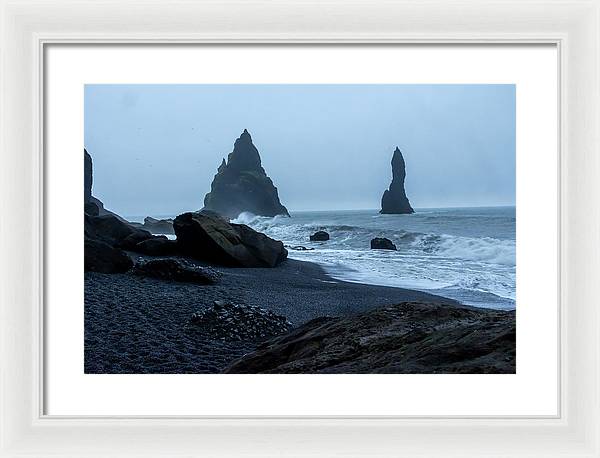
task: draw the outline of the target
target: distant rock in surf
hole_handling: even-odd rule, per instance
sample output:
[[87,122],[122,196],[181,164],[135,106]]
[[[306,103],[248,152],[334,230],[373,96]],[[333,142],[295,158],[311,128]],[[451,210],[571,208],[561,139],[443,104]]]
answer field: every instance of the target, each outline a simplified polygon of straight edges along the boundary
[[390,240],[386,238],[375,238],[371,240],[370,245],[371,249],[376,249],[393,250],[397,250],[397,248],[394,243]]
[[289,215],[288,211],[280,202],[277,189],[262,167],[259,152],[253,144],[251,137],[246,129],[235,142],[233,151],[228,155],[227,163],[224,158],[213,180],[210,191],[204,198],[204,209],[213,211],[227,218],[234,218],[243,212],[249,212],[255,215],[264,216]]
[[330,235],[325,231],[320,230],[314,233],[315,234],[310,235],[310,241],[327,241],[330,239]]
[[405,162],[401,152],[397,146],[391,160],[392,170],[392,181],[388,190],[385,190],[382,198],[380,214],[412,214],[414,211],[406,195],[404,185],[406,175]]

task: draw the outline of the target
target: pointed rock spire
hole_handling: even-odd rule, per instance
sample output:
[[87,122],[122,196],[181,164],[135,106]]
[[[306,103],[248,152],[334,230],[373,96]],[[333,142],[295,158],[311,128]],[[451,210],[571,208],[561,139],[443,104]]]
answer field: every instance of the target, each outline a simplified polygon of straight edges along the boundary
[[213,180],[210,191],[204,198],[204,208],[215,212],[229,218],[234,218],[244,211],[263,216],[289,215],[288,211],[280,202],[277,189],[262,167],[259,152],[252,142],[251,136],[245,128],[239,138],[235,141],[233,150],[228,156],[227,161],[223,160]]
[[410,214],[414,212],[406,195],[404,185],[406,175],[405,162],[400,149],[396,147],[391,161],[392,169],[392,181],[388,190],[385,190],[382,198],[380,214]]

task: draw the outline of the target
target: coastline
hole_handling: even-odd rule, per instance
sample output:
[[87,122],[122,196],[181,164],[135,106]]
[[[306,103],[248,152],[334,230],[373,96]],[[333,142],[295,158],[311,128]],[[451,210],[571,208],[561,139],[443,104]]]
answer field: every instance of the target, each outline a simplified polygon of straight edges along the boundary
[[218,373],[226,369],[231,362],[255,350],[261,342],[247,341],[210,340],[188,325],[192,314],[210,307],[216,300],[261,307],[285,316],[296,328],[315,318],[327,316],[350,316],[383,306],[406,302],[417,302],[469,309],[473,308],[443,297],[407,289],[346,282],[329,277],[318,264],[289,259],[276,268],[216,268],[223,276],[216,285],[196,285],[188,283],[177,283],[125,274],[85,273],[85,373]]

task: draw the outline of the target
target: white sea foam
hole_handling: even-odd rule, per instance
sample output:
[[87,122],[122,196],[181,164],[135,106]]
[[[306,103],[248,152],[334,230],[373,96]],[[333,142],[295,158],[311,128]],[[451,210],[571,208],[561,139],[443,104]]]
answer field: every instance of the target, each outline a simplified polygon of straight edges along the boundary
[[[294,214],[291,218],[280,216],[272,218],[243,213],[231,222],[248,225],[290,246],[309,246],[315,250],[305,251],[288,250],[290,258],[315,262],[323,266],[332,277],[341,280],[432,291],[476,305],[485,305],[491,301],[493,307],[510,308],[514,306],[515,290],[515,259],[514,216],[504,215],[504,211],[471,213],[457,210],[419,212],[407,218],[402,216],[378,215],[371,212],[343,212]],[[397,245],[399,251],[370,250],[370,240],[375,237],[388,237]],[[317,230],[326,230],[332,236],[328,242],[309,242],[309,236]]]

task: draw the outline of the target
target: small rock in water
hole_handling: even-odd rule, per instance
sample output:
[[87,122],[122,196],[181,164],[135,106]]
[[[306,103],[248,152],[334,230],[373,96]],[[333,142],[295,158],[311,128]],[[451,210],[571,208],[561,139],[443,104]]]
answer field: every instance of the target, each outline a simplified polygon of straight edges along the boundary
[[310,241],[325,241],[329,240],[330,237],[328,233],[324,231],[321,230],[314,233],[314,234],[310,236]]
[[397,250],[396,246],[394,245],[392,241],[386,238],[374,238],[373,240],[372,238],[370,245],[371,249]]
[[293,246],[285,245],[285,249],[286,248],[297,251],[311,251],[315,249],[315,248],[310,247],[298,246]]
[[203,331],[213,339],[222,340],[251,340],[275,336],[285,333],[292,329],[292,325],[285,317],[259,307],[229,303],[224,301],[215,301],[212,306],[207,309],[192,314],[190,322],[193,326]]

